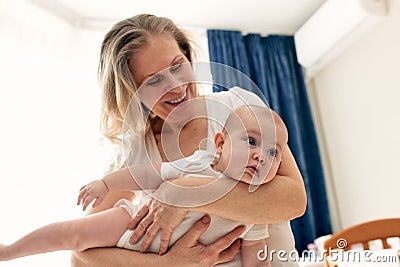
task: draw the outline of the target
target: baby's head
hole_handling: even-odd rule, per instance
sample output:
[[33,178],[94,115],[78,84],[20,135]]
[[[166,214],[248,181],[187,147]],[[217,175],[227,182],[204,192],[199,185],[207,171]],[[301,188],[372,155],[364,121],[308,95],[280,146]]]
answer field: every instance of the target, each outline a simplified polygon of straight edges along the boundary
[[288,135],[286,127],[283,121],[276,112],[266,107],[246,105],[234,110],[229,116],[222,132],[218,132],[215,136],[216,153],[219,155],[219,159],[212,168],[223,173],[230,178],[242,181],[252,185],[259,185],[270,181],[275,175],[279,167],[282,157],[283,150],[287,144],[288,139]]

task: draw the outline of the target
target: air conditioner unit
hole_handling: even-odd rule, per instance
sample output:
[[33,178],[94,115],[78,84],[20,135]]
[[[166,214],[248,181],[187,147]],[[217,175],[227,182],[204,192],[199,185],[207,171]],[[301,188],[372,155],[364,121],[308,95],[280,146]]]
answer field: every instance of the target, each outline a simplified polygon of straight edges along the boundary
[[377,24],[382,21],[386,14],[386,7],[385,0],[327,0],[300,28],[294,35],[296,49],[298,61],[306,70],[306,76],[313,76],[352,43]]

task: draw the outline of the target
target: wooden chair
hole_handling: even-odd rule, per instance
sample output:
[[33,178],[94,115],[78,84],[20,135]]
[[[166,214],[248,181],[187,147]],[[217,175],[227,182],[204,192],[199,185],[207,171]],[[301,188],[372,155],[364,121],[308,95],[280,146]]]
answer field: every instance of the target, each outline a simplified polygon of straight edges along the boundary
[[381,240],[383,248],[390,248],[387,242],[387,238],[394,237],[400,237],[400,218],[392,218],[388,219],[384,219],[366,222],[344,229],[333,235],[329,239],[325,241],[324,248],[327,253],[325,257],[325,267],[337,266],[337,264],[329,262],[327,258],[330,254],[330,251],[334,249],[342,249],[345,251],[351,250],[351,245],[358,244],[362,244],[364,250],[369,249],[369,241],[377,240]]

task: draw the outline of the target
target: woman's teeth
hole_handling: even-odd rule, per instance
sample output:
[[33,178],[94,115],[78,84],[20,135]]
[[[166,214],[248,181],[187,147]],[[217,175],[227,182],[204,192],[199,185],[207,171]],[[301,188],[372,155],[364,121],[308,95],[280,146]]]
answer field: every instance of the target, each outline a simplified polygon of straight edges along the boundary
[[187,93],[185,90],[185,93],[180,97],[174,100],[166,101],[167,102],[171,104],[176,104],[181,102],[186,97]]

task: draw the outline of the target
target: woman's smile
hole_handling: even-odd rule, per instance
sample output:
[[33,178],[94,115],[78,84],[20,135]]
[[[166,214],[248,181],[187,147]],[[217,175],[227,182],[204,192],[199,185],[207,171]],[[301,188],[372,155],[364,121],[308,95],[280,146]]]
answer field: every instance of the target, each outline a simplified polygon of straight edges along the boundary
[[167,101],[165,101],[165,103],[175,106],[179,105],[180,104],[188,99],[187,88],[186,89],[180,97]]

